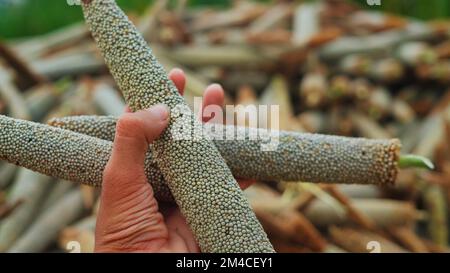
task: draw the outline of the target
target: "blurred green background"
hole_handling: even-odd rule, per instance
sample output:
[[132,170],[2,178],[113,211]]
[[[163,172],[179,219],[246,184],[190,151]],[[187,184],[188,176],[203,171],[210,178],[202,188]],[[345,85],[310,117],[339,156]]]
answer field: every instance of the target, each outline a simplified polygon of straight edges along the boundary
[[[67,4],[75,0],[0,0],[0,38],[9,38],[41,34],[68,24],[81,20],[81,14],[80,7],[75,5],[69,6]],[[375,9],[380,9],[389,12],[396,13],[423,19],[438,19],[450,17],[450,0],[381,0],[382,5],[378,7],[367,5],[367,0],[347,0],[355,2],[366,8]],[[149,3],[153,2],[153,0],[117,0],[120,5],[125,9],[129,11],[142,12]],[[225,7],[230,4],[233,0],[188,0],[189,6],[202,6],[206,5],[221,8]]]

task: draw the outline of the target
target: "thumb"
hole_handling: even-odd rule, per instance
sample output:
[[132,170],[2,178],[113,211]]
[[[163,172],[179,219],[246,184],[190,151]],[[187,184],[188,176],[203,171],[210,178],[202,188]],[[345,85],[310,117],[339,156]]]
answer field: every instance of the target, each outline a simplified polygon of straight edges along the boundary
[[153,195],[152,189],[145,176],[144,169],[144,162],[149,143],[157,139],[167,126],[169,117],[168,109],[164,106],[158,105],[147,110],[139,111],[135,113],[126,113],[118,120],[112,154],[103,174],[103,183],[100,206],[97,219],[96,230],[95,250],[99,252],[112,251],[116,252],[127,251],[157,251],[167,242],[168,230],[159,211],[157,202]]
[[149,144],[159,137],[167,126],[169,118],[169,112],[167,107],[163,105],[157,105],[145,110],[138,111],[134,113],[124,113],[119,119],[116,126],[116,133],[112,152],[109,164],[108,164],[124,170],[134,171],[143,170],[145,157]]

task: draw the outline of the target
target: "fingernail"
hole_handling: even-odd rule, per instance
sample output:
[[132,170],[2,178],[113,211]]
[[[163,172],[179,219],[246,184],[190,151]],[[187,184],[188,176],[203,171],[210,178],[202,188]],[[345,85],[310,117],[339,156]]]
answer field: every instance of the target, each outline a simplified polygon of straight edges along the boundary
[[159,119],[163,121],[167,120],[169,116],[169,112],[168,107],[162,104],[158,104],[150,108],[149,110],[152,114],[156,115]]
[[221,85],[217,83],[214,83],[210,85],[209,88],[213,88],[222,89],[222,86]]
[[171,71],[173,71],[173,73],[181,73],[179,74],[183,73],[183,70],[179,68],[175,68]]

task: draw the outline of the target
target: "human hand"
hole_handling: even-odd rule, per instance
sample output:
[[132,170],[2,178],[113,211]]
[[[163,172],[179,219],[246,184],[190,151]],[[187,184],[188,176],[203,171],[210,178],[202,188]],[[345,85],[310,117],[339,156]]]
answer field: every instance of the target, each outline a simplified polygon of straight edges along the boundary
[[[159,137],[167,126],[169,119],[169,111],[164,105],[157,105],[147,110],[143,110],[133,113],[127,110],[118,121],[112,154],[104,172],[102,192],[95,233],[95,252],[199,252],[200,250],[191,231],[179,209],[175,204],[158,203],[153,194],[153,190],[144,173],[144,160],[149,144]],[[224,105],[224,92],[221,86],[217,84],[212,84],[205,90],[202,109],[209,105]],[[183,95],[186,80],[183,72],[177,68],[169,72],[169,77],[174,83],[181,95]],[[251,185],[256,181],[250,180],[238,180],[240,186],[243,190]],[[205,117],[204,122],[209,121]]]

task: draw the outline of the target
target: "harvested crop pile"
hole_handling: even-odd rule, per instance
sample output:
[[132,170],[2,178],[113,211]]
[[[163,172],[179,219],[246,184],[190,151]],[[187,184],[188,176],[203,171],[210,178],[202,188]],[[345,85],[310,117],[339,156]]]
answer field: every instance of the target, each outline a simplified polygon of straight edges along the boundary
[[[159,201],[178,203],[204,252],[447,252],[450,191],[450,90],[450,36],[447,22],[425,22],[361,9],[344,1],[324,1],[317,3],[280,2],[269,4],[240,0],[225,10],[191,9],[179,1],[174,6],[160,0],[142,15],[123,14],[112,0],[92,0],[82,6],[86,21],[45,35],[0,43],[0,159],[0,212],[0,252],[72,251],[72,241],[80,242],[80,252],[92,252],[95,222],[103,171],[111,153],[117,120],[127,103],[133,112],[161,102],[174,109],[179,105],[190,108],[188,124],[208,132],[214,127],[216,135],[241,134],[242,138],[174,141],[170,133],[178,118],[172,117],[170,129],[148,149],[145,171]],[[224,86],[226,104],[244,106],[225,113],[221,120],[200,125],[192,113],[198,110],[198,98],[212,81]],[[175,67],[183,68],[187,78],[183,99],[167,76],[167,71]],[[271,116],[258,116],[258,122],[252,122],[252,106],[278,105],[278,124],[273,124]],[[242,193],[233,177],[258,180],[256,184]],[[267,144],[276,139],[276,149],[266,150]]]

